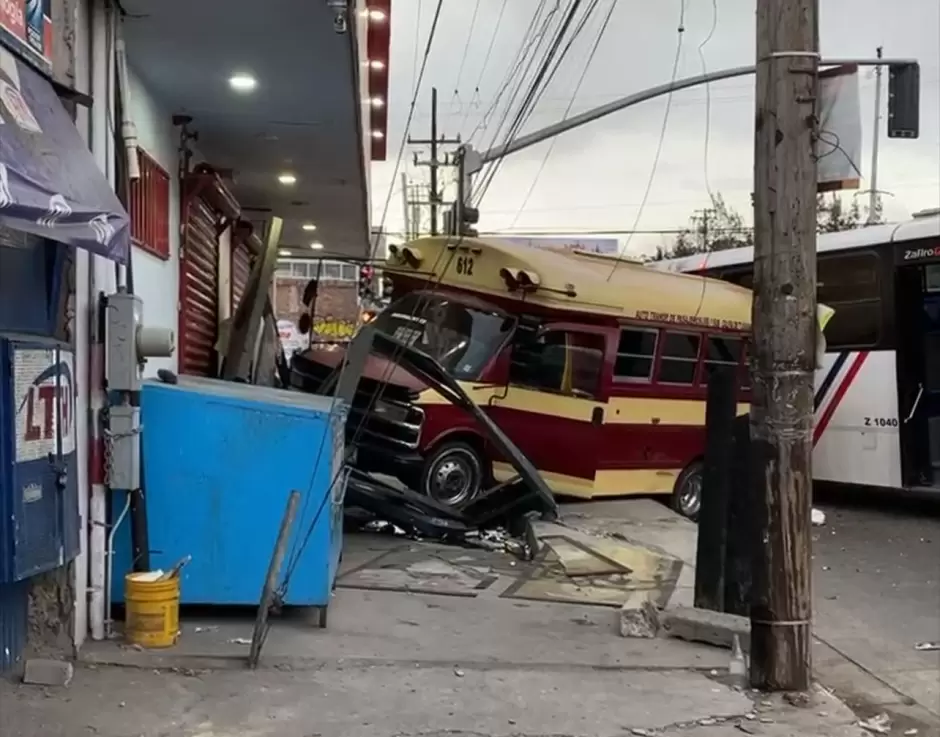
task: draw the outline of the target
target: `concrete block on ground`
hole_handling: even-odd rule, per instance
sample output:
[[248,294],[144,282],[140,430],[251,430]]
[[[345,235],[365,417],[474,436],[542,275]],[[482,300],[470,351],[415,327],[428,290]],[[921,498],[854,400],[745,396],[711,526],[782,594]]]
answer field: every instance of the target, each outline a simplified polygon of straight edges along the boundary
[[619,612],[619,630],[622,637],[633,638],[654,638],[659,634],[660,624],[660,612],[652,602],[646,601],[638,606],[633,603],[626,603]]
[[65,661],[44,659],[30,659],[26,661],[23,679],[24,684],[65,687],[70,684],[74,673],[73,663]]
[[731,649],[734,636],[738,635],[742,649],[746,654],[750,648],[750,621],[746,617],[692,607],[678,607],[662,613],[660,617],[660,630],[664,635],[689,641],[703,643]]

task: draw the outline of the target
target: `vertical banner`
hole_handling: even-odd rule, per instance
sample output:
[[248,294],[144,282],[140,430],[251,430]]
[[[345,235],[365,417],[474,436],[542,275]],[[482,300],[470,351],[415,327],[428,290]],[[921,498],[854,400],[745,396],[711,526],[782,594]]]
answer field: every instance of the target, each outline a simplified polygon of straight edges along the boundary
[[861,177],[862,130],[858,68],[855,64],[821,70],[819,77],[819,99],[818,103],[819,135],[816,145],[817,165],[817,192],[824,192],[859,188]]
[[0,0],[0,41],[20,56],[24,57],[42,71],[49,73],[52,68],[52,42],[53,34],[51,14],[51,0]]

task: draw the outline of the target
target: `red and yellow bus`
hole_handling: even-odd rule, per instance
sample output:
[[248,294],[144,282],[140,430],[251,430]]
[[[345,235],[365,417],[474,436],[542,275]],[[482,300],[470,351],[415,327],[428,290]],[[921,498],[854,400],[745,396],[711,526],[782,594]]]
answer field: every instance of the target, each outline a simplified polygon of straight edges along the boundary
[[[706,387],[711,372],[727,365],[740,372],[739,414],[748,411],[747,344],[750,331],[751,291],[729,283],[690,275],[654,271],[643,265],[588,253],[548,251],[487,239],[432,237],[391,248],[384,275],[392,280],[394,300],[374,321],[376,328],[435,357],[531,460],[557,495],[584,498],[630,495],[670,495],[674,509],[695,519],[700,502]],[[405,371],[373,356],[364,373],[346,432],[357,439],[359,467],[392,475],[440,501],[457,504],[470,498],[491,481],[511,477],[511,467],[491,449],[473,419]],[[315,388],[341,360],[341,354],[313,350],[294,360],[295,385]],[[378,382],[383,384],[379,401],[374,401]]]

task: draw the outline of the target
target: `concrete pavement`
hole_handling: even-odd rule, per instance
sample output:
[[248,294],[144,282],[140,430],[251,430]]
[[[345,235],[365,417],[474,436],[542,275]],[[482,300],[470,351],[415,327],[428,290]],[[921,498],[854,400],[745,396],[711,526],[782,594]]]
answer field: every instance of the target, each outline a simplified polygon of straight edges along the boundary
[[827,498],[819,505],[827,515],[827,524],[814,532],[815,633],[833,648],[884,683],[886,698],[892,690],[940,716],[940,652],[916,652],[915,643],[927,641],[940,642],[940,502],[883,496],[862,497],[844,494]]

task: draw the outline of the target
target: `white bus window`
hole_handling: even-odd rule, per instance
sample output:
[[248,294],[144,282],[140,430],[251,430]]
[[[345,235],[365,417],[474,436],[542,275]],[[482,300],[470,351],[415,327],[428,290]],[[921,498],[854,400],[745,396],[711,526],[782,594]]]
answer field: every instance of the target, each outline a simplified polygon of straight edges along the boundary
[[614,379],[624,381],[648,381],[651,379],[658,334],[656,330],[627,328],[621,331],[614,368]]
[[882,310],[879,277],[879,260],[875,253],[847,253],[819,258],[817,269],[817,300],[833,309],[834,313],[825,330],[826,342],[830,350],[853,347],[869,347],[879,343],[882,321]]

